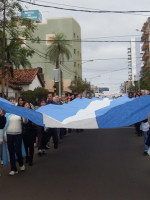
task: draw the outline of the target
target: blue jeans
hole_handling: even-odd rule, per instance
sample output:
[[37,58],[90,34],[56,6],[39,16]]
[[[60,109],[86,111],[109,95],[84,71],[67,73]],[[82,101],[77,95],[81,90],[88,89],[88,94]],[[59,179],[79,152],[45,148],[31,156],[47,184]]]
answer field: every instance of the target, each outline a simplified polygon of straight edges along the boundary
[[147,152],[149,147],[146,145],[146,142],[148,137],[149,131],[143,131],[144,139],[144,151],[146,151]]

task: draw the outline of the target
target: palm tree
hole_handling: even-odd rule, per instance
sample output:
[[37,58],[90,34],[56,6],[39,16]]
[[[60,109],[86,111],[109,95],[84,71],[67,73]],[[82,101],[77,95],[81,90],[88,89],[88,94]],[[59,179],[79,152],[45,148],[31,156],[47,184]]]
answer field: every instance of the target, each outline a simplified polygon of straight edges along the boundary
[[70,49],[69,48],[71,47],[70,43],[66,40],[66,36],[62,33],[57,33],[54,39],[49,47],[48,46],[47,53],[48,58],[49,56],[50,61],[56,65],[56,69],[60,70],[59,71],[59,96],[61,96],[61,76],[60,61],[62,64],[65,58],[68,60],[70,59],[71,55]]

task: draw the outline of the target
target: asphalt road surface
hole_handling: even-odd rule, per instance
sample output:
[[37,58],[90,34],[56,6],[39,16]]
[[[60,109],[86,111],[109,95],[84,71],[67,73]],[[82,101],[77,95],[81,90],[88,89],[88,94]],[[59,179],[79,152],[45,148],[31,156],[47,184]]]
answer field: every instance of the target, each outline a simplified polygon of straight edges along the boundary
[[0,178],[0,200],[46,200],[141,200],[150,198],[150,156],[143,156],[143,137],[137,137],[135,133],[134,128],[130,127],[131,128],[126,128],[95,130],[86,130],[80,133],[72,133],[61,141],[58,150],[50,149],[47,154],[41,157],[35,155],[34,164],[32,167],[27,166],[26,171],[18,174],[12,177],[8,175],[9,171],[9,167],[1,167],[2,175]]

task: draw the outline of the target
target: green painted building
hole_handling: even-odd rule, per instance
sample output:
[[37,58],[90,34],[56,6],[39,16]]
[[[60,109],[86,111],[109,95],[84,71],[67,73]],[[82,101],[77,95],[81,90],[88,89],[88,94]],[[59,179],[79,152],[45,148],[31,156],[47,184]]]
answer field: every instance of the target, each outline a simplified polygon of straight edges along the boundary
[[53,91],[54,81],[54,74],[53,69],[55,69],[55,65],[53,65],[45,55],[47,51],[47,47],[51,44],[51,42],[47,40],[52,40],[55,36],[55,34],[60,33],[64,33],[65,36],[66,34],[66,40],[71,40],[70,42],[71,46],[70,49],[72,56],[68,62],[66,59],[63,65],[61,65],[62,74],[63,86],[63,91],[65,92],[69,91],[68,86],[70,85],[71,81],[79,77],[82,78],[82,64],[81,41],[80,43],[81,37],[81,30],[80,26],[76,21],[76,20],[70,17],[65,17],[67,18],[53,18],[47,19],[46,23],[37,23],[37,29],[34,34],[34,36],[39,36],[41,40],[40,43],[32,43],[29,41],[25,41],[26,44],[36,52],[30,61],[32,65],[33,68],[41,67],[44,75],[45,85],[45,89],[46,87],[49,91]]

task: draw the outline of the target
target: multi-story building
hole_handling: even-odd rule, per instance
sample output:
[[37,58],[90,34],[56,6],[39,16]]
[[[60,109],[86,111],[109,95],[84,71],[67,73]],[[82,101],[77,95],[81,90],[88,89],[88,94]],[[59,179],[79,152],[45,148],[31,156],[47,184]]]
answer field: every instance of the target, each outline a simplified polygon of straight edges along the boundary
[[70,17],[65,17],[67,18],[51,18],[46,20],[46,23],[37,23],[36,22],[37,28],[34,33],[34,37],[39,36],[39,37],[41,41],[38,43],[32,43],[29,41],[25,41],[26,45],[30,48],[36,51],[34,55],[30,60],[31,63],[33,68],[37,68],[38,67],[42,68],[43,74],[44,74],[45,86],[49,91],[53,91],[54,81],[54,70],[56,67],[49,59],[46,55],[48,46],[51,45],[51,41],[49,41],[54,39],[56,34],[59,33],[63,33],[66,37],[66,41],[67,39],[70,43],[70,51],[72,56],[71,57],[67,62],[66,58],[61,66],[62,73],[63,87],[63,91],[65,92],[69,91],[68,86],[70,85],[71,81],[79,77],[82,78],[82,64],[81,59],[82,61],[81,46],[81,30],[80,26],[76,20]]
[[142,51],[144,51],[144,53],[142,59],[144,63],[142,69],[142,71],[147,71],[150,67],[150,42],[149,44],[150,38],[150,16],[144,24],[141,31],[143,32],[141,39],[142,42],[144,42],[142,47]]
[[140,46],[140,39],[138,37],[134,38],[136,37],[132,38],[131,37],[130,48],[128,48],[128,81],[132,82],[134,85],[134,82],[139,80],[140,78],[140,73],[142,64],[141,61],[141,53],[143,53],[139,50],[141,49]]

